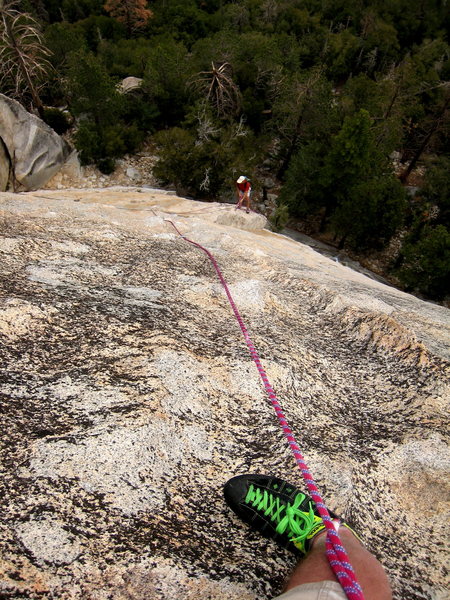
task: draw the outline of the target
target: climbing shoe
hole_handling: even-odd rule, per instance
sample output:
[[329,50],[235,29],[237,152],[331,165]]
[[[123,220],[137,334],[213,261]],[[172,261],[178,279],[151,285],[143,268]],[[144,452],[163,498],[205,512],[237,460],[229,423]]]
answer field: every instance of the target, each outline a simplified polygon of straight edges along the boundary
[[[305,555],[310,549],[312,540],[317,534],[326,529],[322,519],[318,513],[315,504],[311,498],[303,493],[299,489],[285,481],[275,477],[260,475],[240,475],[229,480],[224,487],[225,500],[232,510],[244,521],[266,538],[272,539],[282,547],[293,552],[298,555]],[[338,519],[334,513],[329,512],[331,519]],[[340,524],[347,525],[341,520],[337,520]]]

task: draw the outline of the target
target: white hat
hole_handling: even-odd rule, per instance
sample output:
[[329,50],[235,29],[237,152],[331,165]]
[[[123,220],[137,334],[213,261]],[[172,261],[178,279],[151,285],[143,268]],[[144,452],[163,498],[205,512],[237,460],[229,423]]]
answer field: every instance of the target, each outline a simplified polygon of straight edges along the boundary
[[237,180],[237,183],[243,183],[247,178],[245,176],[241,175]]

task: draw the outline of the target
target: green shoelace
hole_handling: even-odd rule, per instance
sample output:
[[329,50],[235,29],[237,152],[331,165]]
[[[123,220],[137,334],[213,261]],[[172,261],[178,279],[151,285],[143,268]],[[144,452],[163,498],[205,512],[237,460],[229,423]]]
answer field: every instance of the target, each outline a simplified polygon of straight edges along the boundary
[[251,484],[245,499],[245,503],[250,504],[258,510],[263,512],[264,516],[269,517],[276,525],[276,532],[280,534],[286,533],[291,541],[300,549],[303,549],[303,542],[317,521],[318,520],[312,508],[311,503],[309,503],[309,513],[298,509],[306,497],[302,492],[297,494],[293,503],[282,503],[279,497],[275,497],[266,490],[255,487]]

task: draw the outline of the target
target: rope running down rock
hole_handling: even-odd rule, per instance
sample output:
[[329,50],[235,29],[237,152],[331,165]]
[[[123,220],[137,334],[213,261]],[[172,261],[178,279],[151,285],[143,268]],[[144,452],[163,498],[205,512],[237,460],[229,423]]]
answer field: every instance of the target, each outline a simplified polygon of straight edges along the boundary
[[349,600],[364,600],[363,593],[339,536],[333,524],[327,508],[322,499],[315,482],[309,470],[292,432],[286,420],[284,413],[269,381],[266,373],[231,294],[225,279],[214,257],[208,249],[183,235],[171,220],[165,218],[165,221],[171,224],[181,238],[200,249],[208,256],[214,267],[238,322],[251,356],[255,363],[269,398],[278,418],[279,422],[297,463],[309,492],[327,529],[326,540],[326,554],[331,567]]

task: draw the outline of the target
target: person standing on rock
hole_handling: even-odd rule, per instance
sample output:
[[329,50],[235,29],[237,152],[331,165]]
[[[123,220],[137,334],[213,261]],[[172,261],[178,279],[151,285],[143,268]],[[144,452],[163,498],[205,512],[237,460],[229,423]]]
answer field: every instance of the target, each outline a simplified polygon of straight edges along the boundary
[[248,214],[250,211],[251,193],[252,189],[250,180],[246,176],[242,175],[236,180],[236,191],[238,203],[237,204],[236,209],[240,209],[243,203],[246,202],[246,213]]
[[[284,592],[273,600],[346,600],[347,596],[340,584],[326,556],[326,528],[313,500],[293,485],[281,479],[271,476],[256,474],[235,476],[224,485],[225,500],[234,513],[263,536],[273,540],[280,546],[292,552],[301,558],[287,582]],[[357,535],[344,520],[330,512],[330,517],[350,561],[363,592],[365,600],[392,600],[391,588],[385,571],[374,555],[365,548]]]

